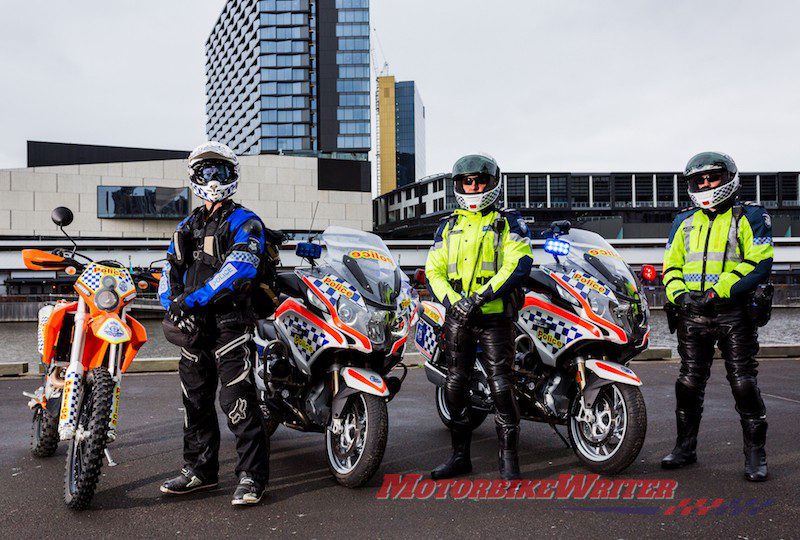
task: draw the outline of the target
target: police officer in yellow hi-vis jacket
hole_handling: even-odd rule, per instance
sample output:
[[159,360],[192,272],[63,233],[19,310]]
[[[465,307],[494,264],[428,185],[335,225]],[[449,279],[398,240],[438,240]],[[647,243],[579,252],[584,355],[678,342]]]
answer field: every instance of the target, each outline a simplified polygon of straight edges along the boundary
[[696,207],[682,212],[676,217],[669,236],[664,259],[663,276],[668,301],[677,307],[677,334],[681,368],[676,384],[677,441],[674,450],[662,460],[662,468],[676,468],[696,462],[697,435],[703,407],[705,385],[709,377],[715,344],[720,348],[743,429],[746,480],[766,481],[767,471],[765,444],[767,427],[765,407],[757,384],[757,327],[752,314],[756,288],[769,279],[773,258],[773,245],[770,217],[762,206],[749,203],[739,204],[736,199],[740,183],[736,165],[729,156],[714,152],[705,152],[692,157],[685,171],[690,196]]
[[470,448],[471,426],[468,418],[470,377],[476,360],[477,343],[482,347],[481,361],[487,373],[496,415],[496,426],[499,442],[499,465],[502,479],[519,479],[517,448],[519,432],[519,411],[513,392],[511,375],[514,353],[514,320],[517,314],[521,281],[530,271],[533,261],[530,232],[517,211],[497,210],[495,205],[500,193],[500,170],[494,159],[484,155],[473,154],[462,157],[455,163],[452,176],[455,196],[460,206],[451,216],[442,220],[427,258],[426,271],[430,293],[447,308],[444,330],[448,373],[445,388],[445,398],[452,418],[451,429],[453,453],[450,459],[432,471],[433,479],[447,478],[471,472]]

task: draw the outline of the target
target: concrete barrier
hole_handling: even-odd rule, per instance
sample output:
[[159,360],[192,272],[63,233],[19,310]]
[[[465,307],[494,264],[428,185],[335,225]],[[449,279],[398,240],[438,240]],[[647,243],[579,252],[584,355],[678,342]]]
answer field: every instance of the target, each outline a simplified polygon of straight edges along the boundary
[[651,347],[644,351],[634,358],[634,361],[653,361],[666,360],[670,359],[672,353],[670,348],[665,348]]
[[179,358],[157,358],[135,359],[133,360],[126,373],[143,373],[166,372],[178,371],[178,366]]
[[24,375],[28,373],[28,364],[21,362],[17,362],[15,363],[0,363],[0,377],[12,377],[20,376]]

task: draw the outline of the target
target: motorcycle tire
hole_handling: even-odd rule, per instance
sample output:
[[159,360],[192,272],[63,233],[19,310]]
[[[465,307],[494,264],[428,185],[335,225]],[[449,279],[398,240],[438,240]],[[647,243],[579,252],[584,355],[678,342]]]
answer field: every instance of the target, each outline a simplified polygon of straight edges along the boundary
[[[590,471],[600,474],[616,474],[624,470],[634,462],[643,447],[647,428],[647,415],[645,403],[639,387],[617,383],[612,383],[603,387],[595,400],[593,411],[596,413],[607,405],[610,411],[617,410],[614,427],[618,426],[618,420],[624,416],[623,431],[613,450],[604,454],[599,448],[606,446],[602,443],[613,444],[615,436],[611,434],[597,435],[598,441],[592,441],[590,435],[582,429],[587,425],[580,426],[576,416],[580,406],[579,397],[574,398],[570,408],[570,418],[568,422],[568,431],[570,443],[577,457]],[[614,407],[615,399],[619,407]]]
[[53,456],[57,450],[59,441],[58,426],[59,420],[57,415],[53,415],[44,408],[40,406],[35,406],[32,424],[31,443],[31,452],[34,457],[41,458],[45,458]]
[[[436,386],[435,393],[436,409],[440,419],[445,426],[450,429],[452,424],[451,417],[445,398],[445,391],[443,387]],[[489,410],[479,409],[474,407],[470,407],[468,413],[471,429],[474,430],[480,426],[489,414]]]
[[101,472],[112,410],[112,400],[115,384],[108,370],[104,368],[97,368],[88,372],[83,385],[78,414],[76,421],[79,431],[82,427],[85,434],[80,442],[76,436],[70,441],[66,460],[64,502],[72,510],[81,510],[88,507],[94,495]]
[[[342,459],[337,441],[341,436],[333,433],[330,428],[326,429],[326,455],[329,469],[338,483],[346,487],[355,488],[362,486],[369,481],[379,468],[386,448],[388,436],[388,413],[387,404],[384,398],[369,394],[360,393],[353,395],[345,406],[342,415],[346,420],[353,415],[362,425],[353,428],[355,435],[353,444],[358,444],[359,436],[363,435],[362,446],[355,460],[351,463],[342,463]],[[359,421],[363,416],[363,422]]]

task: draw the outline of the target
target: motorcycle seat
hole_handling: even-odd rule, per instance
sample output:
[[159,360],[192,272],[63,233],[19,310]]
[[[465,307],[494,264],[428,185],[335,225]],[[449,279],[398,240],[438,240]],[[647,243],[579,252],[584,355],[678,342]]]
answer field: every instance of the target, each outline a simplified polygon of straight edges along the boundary
[[259,319],[256,323],[256,329],[258,334],[261,339],[268,342],[277,339],[277,334],[274,325],[274,321],[266,319]]
[[277,275],[277,283],[281,293],[291,297],[302,298],[303,296],[301,282],[297,275],[293,272],[279,272]]

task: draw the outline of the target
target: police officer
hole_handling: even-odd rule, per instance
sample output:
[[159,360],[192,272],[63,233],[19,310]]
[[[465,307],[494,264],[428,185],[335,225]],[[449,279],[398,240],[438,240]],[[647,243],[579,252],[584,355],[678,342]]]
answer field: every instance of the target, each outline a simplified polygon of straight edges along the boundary
[[264,248],[265,236],[263,223],[255,214],[229,199],[238,190],[239,164],[236,155],[225,144],[208,142],[197,147],[189,156],[190,185],[194,194],[205,201],[178,225],[167,253],[168,264],[163,273],[159,289],[160,302],[168,311],[167,319],[186,335],[179,364],[179,373],[185,411],[184,436],[184,467],[178,476],[164,482],[160,491],[171,494],[183,494],[216,486],[218,481],[220,433],[214,404],[219,380],[221,384],[219,398],[229,429],[235,434],[238,459],[235,468],[239,481],[232,500],[232,505],[249,505],[258,503],[263,495],[268,478],[269,441],[265,435],[262,413],[258,404],[252,371],[256,352],[252,337],[252,315],[247,292],[258,271]]
[[668,301],[678,307],[677,339],[681,363],[680,373],[675,385],[676,395],[677,441],[674,450],[661,461],[663,468],[677,468],[696,462],[697,435],[703,408],[705,386],[709,376],[716,343],[721,351],[743,430],[746,480],[763,482],[767,477],[765,445],[767,427],[765,407],[757,384],[757,328],[748,314],[748,302],[757,286],[769,278],[773,259],[773,249],[770,217],[763,207],[750,203],[737,203],[740,181],[736,165],[729,156],[715,152],[703,152],[688,161],[685,172],[689,194],[696,207],[681,212],[674,221],[666,247],[663,276]]
[[471,472],[470,447],[472,428],[468,418],[470,378],[476,358],[476,344],[480,343],[482,352],[481,360],[486,370],[496,413],[496,428],[499,441],[499,465],[502,479],[519,479],[517,448],[519,429],[519,411],[513,392],[511,374],[514,352],[514,322],[518,307],[512,299],[530,270],[533,262],[530,233],[517,211],[498,210],[496,205],[500,192],[500,170],[494,159],[485,155],[473,154],[462,157],[455,163],[452,175],[455,196],[460,208],[440,223],[426,262],[426,272],[430,293],[447,308],[444,330],[448,372],[445,390],[446,402],[452,418],[451,431],[453,453],[450,459],[432,471],[433,479],[449,478]]

